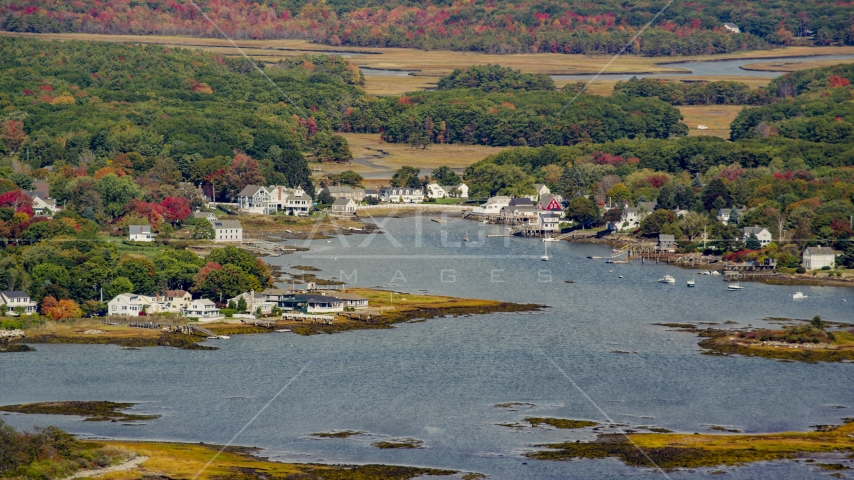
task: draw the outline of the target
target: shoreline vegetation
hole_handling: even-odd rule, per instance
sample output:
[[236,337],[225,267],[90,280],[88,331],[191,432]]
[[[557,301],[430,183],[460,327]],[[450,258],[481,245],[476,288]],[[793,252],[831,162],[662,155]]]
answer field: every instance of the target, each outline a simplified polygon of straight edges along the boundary
[[[427,476],[474,475],[478,474],[430,468],[375,464],[357,465],[334,465],[276,462],[256,455],[260,449],[251,447],[163,442],[106,440],[81,440],[55,427],[38,429],[33,433],[19,433],[0,420],[0,434],[22,450],[8,459],[0,457],[4,473],[26,478],[68,478],[76,473],[90,477],[115,478],[139,480],[157,478],[183,478],[249,480],[266,480],[272,478],[298,478],[308,480],[403,480]],[[36,454],[44,451],[55,452],[50,458]],[[30,452],[24,450],[29,446],[39,447]]]
[[[560,460],[618,458],[627,465],[651,468],[656,466],[665,470],[742,465],[758,461],[795,460],[807,457],[806,462],[814,462],[809,456],[815,454],[836,454],[841,457],[854,451],[854,419],[845,418],[842,425],[820,425],[812,432],[786,432],[761,434],[681,433],[655,433],[599,434],[594,441],[586,442],[567,442],[540,444],[535,446],[549,449],[525,453],[526,457],[538,460]],[[835,464],[816,463],[817,467],[827,469],[824,465],[839,465]]]
[[138,405],[134,403],[122,403],[106,401],[60,401],[58,402],[47,402],[24,404],[20,404],[0,406],[0,411],[5,412],[24,414],[67,415],[84,417],[84,421],[98,421],[127,422],[158,419],[161,415],[143,415],[127,413],[123,411]]
[[[370,313],[350,312],[339,315],[332,324],[310,323],[298,321],[276,321],[271,324],[269,319],[261,319],[269,326],[260,326],[253,323],[242,323],[238,320],[205,323],[203,327],[218,335],[228,335],[274,333],[278,329],[288,329],[298,335],[328,334],[359,330],[392,328],[396,324],[440,317],[456,317],[494,313],[530,312],[542,309],[543,305],[521,304],[491,300],[469,299],[362,288],[350,288],[349,292],[368,298],[371,305]],[[184,349],[215,350],[215,346],[199,344],[207,339],[206,335],[166,332],[156,329],[136,328],[120,325],[105,325],[95,318],[77,320],[49,321],[25,329],[25,337],[13,340],[8,345],[11,351],[31,351],[22,347],[34,344],[110,344],[132,349],[141,347],[166,346]],[[149,321],[156,321],[156,317],[149,317]]]
[[[722,356],[737,355],[760,357],[785,361],[795,361],[808,363],[825,362],[854,362],[854,330],[851,325],[821,321],[819,317],[815,317],[809,324],[793,323],[780,329],[760,329],[744,330],[705,328],[689,323],[658,323],[653,325],[666,326],[682,332],[692,333],[703,339],[698,344],[702,349],[701,354]],[[790,323],[787,318],[775,323]],[[831,326],[843,329],[828,330]]]

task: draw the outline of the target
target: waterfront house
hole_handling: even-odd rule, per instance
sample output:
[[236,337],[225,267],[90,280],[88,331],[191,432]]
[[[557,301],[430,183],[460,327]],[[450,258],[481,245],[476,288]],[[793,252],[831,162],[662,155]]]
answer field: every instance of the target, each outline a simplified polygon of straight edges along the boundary
[[234,301],[234,305],[238,305],[241,298],[245,300],[247,307],[247,311],[252,314],[258,313],[259,308],[262,315],[268,315],[272,313],[272,309],[278,305],[276,301],[270,301],[268,295],[262,292],[256,292],[252,291],[240,294],[233,298],[229,299],[229,304]]
[[472,209],[473,214],[485,216],[497,216],[501,214],[501,209],[508,206],[512,198],[508,196],[495,196],[489,198],[486,203]]
[[183,308],[181,312],[184,317],[192,317],[202,319],[206,319],[215,318],[220,316],[220,311],[214,302],[208,299],[198,299],[192,301],[190,304]]
[[365,192],[365,198],[373,198],[379,201],[380,197],[379,190],[375,189],[366,189]]
[[143,312],[150,314],[162,311],[161,305],[156,301],[154,297],[129,293],[124,293],[116,296],[108,302],[108,314],[119,316],[138,316],[143,315]]
[[10,316],[17,316],[19,312],[26,315],[37,314],[37,303],[32,301],[28,293],[24,291],[11,291],[0,291],[0,314]]
[[468,198],[468,187],[463,182],[459,185],[440,185],[437,183],[431,183],[426,186],[428,198],[434,199],[451,198]]
[[[519,206],[509,205],[502,208],[500,214],[502,220],[507,223],[514,223],[527,222],[537,218],[538,211],[531,205],[521,205]],[[525,200],[530,200],[526,198]]]
[[335,297],[342,301],[345,308],[368,308],[368,299],[359,295],[352,293],[335,293]]
[[331,207],[332,213],[345,215],[349,214],[351,215],[356,212],[357,204],[353,199],[349,198],[336,198]]
[[742,241],[746,242],[752,233],[759,241],[762,247],[767,246],[772,240],[772,235],[766,228],[757,226],[751,227],[744,227],[742,230]]
[[213,225],[215,234],[214,241],[221,243],[242,242],[242,236],[243,232],[241,223],[237,220],[217,220]]
[[129,241],[147,242],[151,242],[155,240],[156,234],[152,233],[150,225],[129,225]]
[[170,311],[179,311],[190,303],[192,302],[192,295],[187,291],[178,289],[180,290],[168,290],[164,296],[166,302],[168,302],[171,306]]
[[268,213],[274,213],[278,211],[282,211],[289,215],[307,216],[309,213],[314,200],[301,187],[289,188],[275,185],[267,187],[270,197],[268,205]]
[[342,312],[344,307],[344,301],[330,295],[299,294],[282,301],[286,310],[295,310],[310,314],[325,314]]
[[552,212],[542,211],[537,213],[537,225],[544,234],[558,232],[560,229],[559,225],[561,216],[559,212]]
[[364,199],[366,195],[366,191],[361,188],[356,188],[349,186],[326,186],[321,191],[326,193],[336,199],[342,198],[354,200],[357,203],[361,203]]
[[803,255],[803,264],[805,269],[810,270],[816,270],[825,267],[833,268],[835,265],[835,261],[836,255],[831,248],[827,247],[818,246],[816,247],[809,247],[804,250]]
[[197,211],[193,213],[193,218],[197,220],[205,219],[206,220],[213,224],[218,221],[218,217],[212,212],[205,212]]
[[674,235],[668,234],[659,234],[657,248],[656,246],[657,251],[662,252],[675,252],[677,247],[676,242]]
[[249,213],[268,214],[270,209],[269,204],[271,199],[270,194],[266,187],[259,185],[248,185],[238,193],[237,198],[238,207],[242,212]]
[[424,199],[424,192],[419,188],[410,188],[392,187],[390,188],[385,188],[380,190],[380,200],[384,202],[397,203],[422,203]]

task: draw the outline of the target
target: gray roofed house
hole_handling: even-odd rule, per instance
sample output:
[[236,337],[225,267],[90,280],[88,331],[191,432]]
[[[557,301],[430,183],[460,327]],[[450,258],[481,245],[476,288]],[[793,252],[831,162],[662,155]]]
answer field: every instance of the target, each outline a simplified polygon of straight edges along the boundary
[[12,316],[17,316],[18,314],[15,310],[16,308],[24,314],[28,315],[36,313],[37,302],[31,301],[29,294],[24,291],[0,291],[0,314]]
[[674,235],[668,234],[659,234],[657,247],[658,251],[663,252],[676,252],[676,241]]
[[356,212],[356,202],[351,198],[336,198],[331,207],[333,213],[342,214],[352,214]]
[[192,214],[194,219],[206,219],[212,224],[218,220],[218,217],[212,212],[205,212],[197,211]]
[[739,26],[733,23],[724,23],[723,26],[727,31],[734,33],[740,33],[740,29]]
[[836,255],[832,249],[833,248],[819,246],[815,247],[807,247],[803,253],[803,260],[804,268],[808,270],[816,270],[825,267],[833,268],[835,265],[835,259]]
[[746,242],[751,234],[755,235],[758,240],[763,247],[771,243],[772,237],[771,233],[764,227],[756,226],[751,227],[744,227],[742,230],[742,241]]
[[155,233],[152,233],[150,225],[130,225],[128,228],[130,241],[151,242],[155,239],[156,235]]
[[218,220],[213,223],[215,235],[213,240],[216,242],[242,242],[242,236],[243,232],[241,223],[237,220]]
[[533,203],[531,199],[526,197],[514,197],[509,201],[511,202],[507,205],[512,207],[515,206],[533,206]]
[[347,198],[352,199],[356,202],[363,202],[365,195],[365,190],[361,188],[356,188],[349,186],[327,186],[322,190],[334,198]]
[[259,185],[253,185],[251,184],[244,187],[237,195],[237,202],[241,211],[252,213],[260,213],[265,214],[269,213],[271,196],[266,187]]

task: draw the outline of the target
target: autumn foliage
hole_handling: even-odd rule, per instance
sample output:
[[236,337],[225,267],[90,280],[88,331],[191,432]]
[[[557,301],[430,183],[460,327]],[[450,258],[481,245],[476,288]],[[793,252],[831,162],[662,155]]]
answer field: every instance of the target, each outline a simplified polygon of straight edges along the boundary
[[73,300],[68,299],[58,300],[54,297],[48,296],[41,301],[41,309],[43,314],[55,320],[58,320],[82,317],[83,313],[77,303]]

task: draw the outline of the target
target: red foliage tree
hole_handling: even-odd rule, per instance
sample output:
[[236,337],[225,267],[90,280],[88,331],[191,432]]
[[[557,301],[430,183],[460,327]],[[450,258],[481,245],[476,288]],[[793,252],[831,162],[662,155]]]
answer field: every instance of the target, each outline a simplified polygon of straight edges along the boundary
[[164,217],[167,221],[172,222],[182,221],[190,215],[190,207],[187,199],[179,197],[170,197],[165,198],[159,205],[164,208]]
[[258,162],[246,154],[237,152],[232,163],[227,172],[226,179],[233,196],[249,184],[263,184],[265,180],[260,170]]

